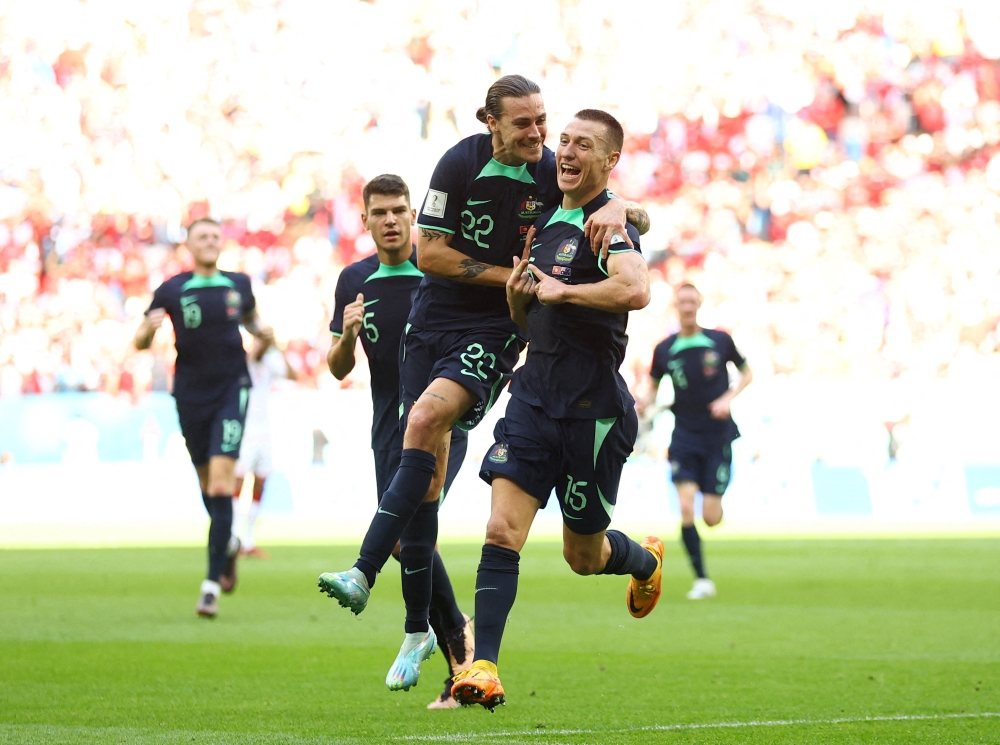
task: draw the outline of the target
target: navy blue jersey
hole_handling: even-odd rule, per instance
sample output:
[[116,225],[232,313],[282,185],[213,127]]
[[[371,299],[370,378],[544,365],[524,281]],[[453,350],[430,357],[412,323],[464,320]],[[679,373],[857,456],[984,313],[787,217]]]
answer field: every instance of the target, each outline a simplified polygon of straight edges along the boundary
[[209,277],[200,276],[188,271],[170,278],[156,289],[149,310],[161,308],[170,316],[175,332],[177,354],[173,394],[178,401],[200,403],[215,401],[232,388],[234,382],[246,377],[245,388],[250,386],[245,350],[239,328],[244,315],[256,308],[249,277],[242,273],[220,271]]
[[[554,418],[596,419],[621,416],[635,404],[618,370],[626,353],[628,312],[612,313],[569,303],[545,306],[534,300],[527,309],[530,340],[526,363],[514,375],[510,390],[512,396],[541,409]],[[584,237],[584,224],[589,217],[609,201],[609,193],[603,192],[582,208],[571,210],[551,209],[538,220],[530,258],[532,267],[568,284],[589,284],[603,281],[608,275],[603,260],[593,254],[589,240]],[[635,248],[630,248],[620,239],[613,245],[611,253],[639,250],[639,234],[631,224],[626,227]]]
[[376,253],[347,267],[340,274],[335,293],[335,310],[330,326],[331,333],[339,337],[343,332],[343,317],[345,306],[355,301],[359,293],[364,295],[365,315],[359,336],[369,362],[374,413],[372,428],[372,447],[377,450],[394,448],[393,440],[399,428],[399,346],[410,311],[412,296],[423,276],[416,265],[416,251],[407,262],[395,266],[382,265]]
[[677,428],[694,433],[707,433],[739,435],[731,417],[725,420],[717,420],[711,416],[708,405],[726,392],[731,387],[726,363],[732,362],[741,370],[747,362],[737,349],[731,336],[724,331],[703,329],[691,336],[672,335],[657,345],[654,351],[651,376],[657,384],[664,375],[671,375],[675,394],[672,408]]
[[[477,261],[499,266],[510,266],[512,257],[521,255],[528,229],[544,211],[558,205],[562,197],[557,185],[554,153],[545,147],[541,161],[515,167],[503,165],[494,159],[491,134],[479,134],[464,139],[447,151],[436,166],[418,220],[418,226],[451,234],[450,246]],[[493,323],[511,326],[504,287],[489,287],[426,276],[415,298],[410,321],[416,327],[429,330],[462,330]]]

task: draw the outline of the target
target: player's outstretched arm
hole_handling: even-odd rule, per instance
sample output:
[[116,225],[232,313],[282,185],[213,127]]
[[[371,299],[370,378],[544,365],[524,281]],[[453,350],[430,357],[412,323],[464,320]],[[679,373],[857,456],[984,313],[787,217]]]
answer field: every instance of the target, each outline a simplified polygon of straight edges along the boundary
[[344,306],[343,319],[343,332],[339,337],[335,336],[330,349],[327,354],[327,363],[332,374],[339,380],[343,380],[353,369],[355,365],[355,350],[360,331],[363,325],[364,313],[364,294],[358,293],[355,301]]
[[156,308],[149,311],[143,321],[136,333],[134,340],[135,347],[139,350],[143,350],[148,349],[151,345],[156,332],[162,324],[166,314],[165,310],[161,308]]
[[451,233],[421,226],[418,241],[418,268],[423,272],[430,275],[462,282],[495,287],[505,287],[510,272],[505,268],[477,261],[450,247]]
[[648,272],[644,259],[637,251],[612,253],[607,262],[608,278],[594,284],[571,285],[565,284],[539,271],[535,275],[536,282],[535,295],[543,305],[570,303],[614,313],[627,312],[644,308],[649,303],[650,295]]

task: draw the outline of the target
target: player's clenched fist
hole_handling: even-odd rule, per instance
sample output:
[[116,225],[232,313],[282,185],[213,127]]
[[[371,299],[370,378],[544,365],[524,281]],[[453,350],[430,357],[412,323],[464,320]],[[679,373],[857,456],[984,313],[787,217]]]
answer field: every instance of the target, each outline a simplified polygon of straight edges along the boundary
[[161,308],[157,308],[149,311],[146,318],[146,322],[151,329],[155,330],[161,327],[166,315],[165,309]]
[[364,297],[362,293],[359,293],[355,301],[345,306],[343,320],[343,334],[346,336],[357,337],[362,326],[365,311],[364,308]]

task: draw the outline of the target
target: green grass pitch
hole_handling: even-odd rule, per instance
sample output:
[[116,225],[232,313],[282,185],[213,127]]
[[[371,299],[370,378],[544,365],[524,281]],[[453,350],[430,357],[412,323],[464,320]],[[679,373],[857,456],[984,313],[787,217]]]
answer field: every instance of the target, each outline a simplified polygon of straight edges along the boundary
[[[691,578],[676,539],[668,541],[663,599],[651,617],[635,621],[625,610],[623,578],[573,576],[554,542],[530,542],[523,555],[518,601],[509,623],[499,667],[509,703],[492,715],[480,708],[426,712],[425,705],[440,691],[446,668],[439,653],[425,663],[421,683],[409,692],[389,693],[382,682],[401,640],[402,607],[395,563],[383,574],[367,610],[356,618],[317,591],[317,574],[350,565],[355,547],[276,547],[269,561],[243,561],[238,592],[222,599],[219,619],[202,621],[193,612],[204,560],[199,549],[0,550],[0,743],[270,744],[345,743],[762,743],[1000,743],[1000,540],[707,541],[707,563],[719,587],[720,598],[698,603],[683,599]],[[448,543],[443,548],[462,606],[470,612],[478,545]]]

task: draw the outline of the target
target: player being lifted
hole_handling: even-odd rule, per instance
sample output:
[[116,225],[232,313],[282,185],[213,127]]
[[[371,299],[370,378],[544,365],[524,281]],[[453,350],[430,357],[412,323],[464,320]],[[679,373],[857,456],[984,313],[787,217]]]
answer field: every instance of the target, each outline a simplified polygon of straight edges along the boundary
[[175,332],[177,354],[173,394],[176,401],[181,430],[198,475],[204,503],[211,519],[208,540],[208,574],[202,585],[196,611],[202,617],[215,618],[220,590],[230,592],[235,586],[238,543],[232,535],[235,464],[239,454],[250,387],[247,359],[239,329],[240,324],[260,341],[269,344],[273,339],[272,330],[260,325],[248,275],[218,270],[217,264],[222,242],[220,225],[213,220],[204,218],[194,221],[188,229],[186,244],[194,260],[194,269],[169,278],[155,290],[149,309],[134,338],[137,349],[148,349],[165,316],[169,315]]
[[495,443],[483,460],[481,477],[492,485],[492,508],[476,582],[477,639],[474,665],[456,678],[452,696],[465,705],[478,703],[491,710],[506,699],[496,668],[504,627],[516,596],[520,553],[536,514],[555,488],[563,515],[563,556],[574,572],[583,575],[602,574],[631,575],[627,593],[627,608],[634,617],[645,617],[656,604],[660,594],[663,543],[651,536],[640,545],[618,531],[608,530],[625,461],[633,449],[638,426],[634,402],[618,370],[625,355],[628,312],[645,307],[650,299],[647,269],[639,250],[638,231],[628,226],[632,247],[614,237],[607,259],[593,253],[583,227],[590,216],[609,202],[608,178],[619,159],[624,137],[619,121],[604,111],[581,110],[562,132],[555,156],[563,199],[538,219],[529,259],[516,260],[506,288],[511,317],[531,334],[525,365],[514,375],[507,411],[494,430]]
[[[376,177],[363,188],[365,209],[361,219],[375,241],[377,253],[345,268],[337,283],[334,315],[329,328],[336,338],[327,355],[329,368],[337,379],[342,379],[354,368],[356,342],[360,338],[369,363],[374,412],[371,436],[379,501],[399,465],[403,444],[399,415],[399,350],[413,295],[423,275],[416,265],[416,255],[411,242],[411,229],[416,213],[411,207],[408,187],[400,177],[386,174]],[[448,660],[449,674],[444,692],[427,708],[454,708],[458,705],[451,696],[452,677],[470,666],[474,641],[470,621],[458,608],[450,580],[439,553],[435,548],[431,565],[432,593],[429,622]],[[445,495],[461,467],[467,448],[467,434],[455,427],[450,438],[448,468],[443,490]]]
[[296,380],[296,375],[283,352],[269,340],[255,339],[248,361],[248,368],[252,386],[246,413],[243,439],[235,470],[236,482],[234,493],[234,515],[236,513],[245,478],[249,474],[253,476],[251,500],[246,510],[243,532],[236,531],[240,538],[241,546],[240,554],[260,558],[267,558],[267,553],[255,545],[254,530],[266,482],[273,469],[272,446],[270,427],[270,391],[274,380],[287,379]]
[[[699,489],[703,495],[702,515],[707,526],[715,526],[721,521],[723,513],[721,501],[730,481],[732,455],[731,444],[740,434],[730,414],[730,401],[752,382],[752,372],[729,334],[723,331],[703,329],[698,325],[697,316],[702,300],[700,292],[691,284],[683,284],[676,292],[676,305],[681,329],[657,345],[654,351],[651,373],[654,396],[663,376],[670,376],[674,391],[674,402],[671,406],[675,421],[669,453],[673,481],[679,494],[682,539],[696,576],[695,583],[686,596],[690,599],[704,599],[716,596],[716,587],[705,571],[700,537],[694,522],[695,498]],[[731,388],[727,365],[731,361],[741,373],[737,384]]]
[[[418,681],[420,662],[432,653],[436,641],[427,621],[431,589],[430,568],[438,529],[437,501],[446,471],[449,434],[453,425],[472,429],[491,407],[507,381],[523,347],[523,334],[510,319],[505,290],[511,259],[522,252],[527,231],[540,214],[560,201],[553,153],[545,147],[546,113],[538,86],[519,75],[502,76],[488,89],[485,106],[476,114],[490,132],[463,139],[443,156],[435,169],[419,218],[418,262],[425,275],[416,294],[400,354],[401,400],[405,439],[400,464],[365,537],[356,566],[344,572],[324,573],[319,586],[355,613],[363,611],[377,575],[400,540],[404,598],[407,610],[404,642],[386,680],[391,690],[407,689]],[[646,230],[647,216],[639,207],[615,199],[593,214],[584,228],[596,248],[608,245],[615,234],[625,238],[626,218]]]

